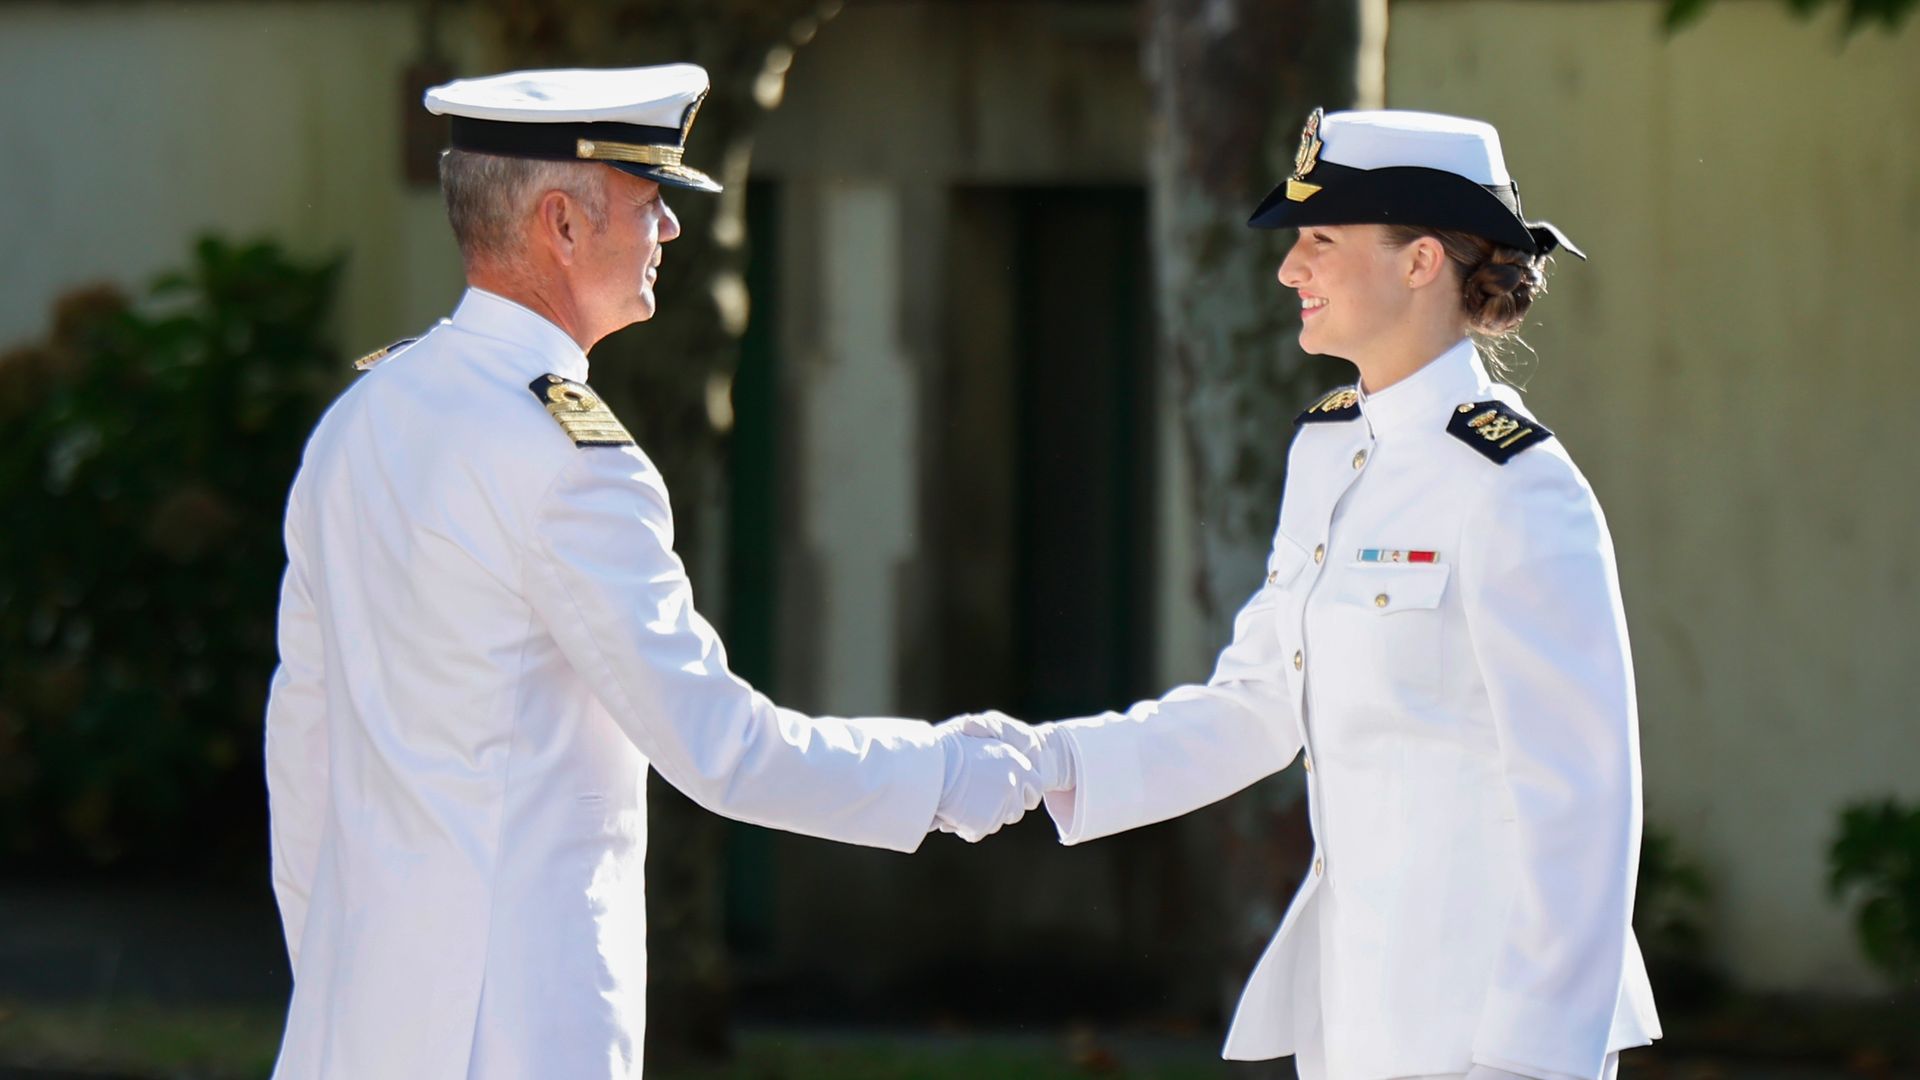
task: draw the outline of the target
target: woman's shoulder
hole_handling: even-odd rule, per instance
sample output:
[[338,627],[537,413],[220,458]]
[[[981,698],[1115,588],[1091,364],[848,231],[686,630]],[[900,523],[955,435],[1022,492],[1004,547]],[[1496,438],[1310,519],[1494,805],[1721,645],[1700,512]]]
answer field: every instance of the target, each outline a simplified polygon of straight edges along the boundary
[[1490,500],[1508,502],[1572,497],[1590,503],[1593,491],[1561,438],[1527,406],[1516,389],[1498,384],[1480,400],[1455,405],[1443,421],[1449,442],[1462,448],[1460,467],[1479,473],[1482,486]]

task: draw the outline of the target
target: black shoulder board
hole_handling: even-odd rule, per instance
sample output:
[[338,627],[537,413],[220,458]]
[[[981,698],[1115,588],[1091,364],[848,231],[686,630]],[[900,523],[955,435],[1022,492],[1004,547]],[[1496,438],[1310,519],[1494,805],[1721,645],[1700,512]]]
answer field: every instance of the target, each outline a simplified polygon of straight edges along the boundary
[[614,447],[635,445],[631,436],[602,400],[586,385],[552,374],[545,374],[533,380],[528,387],[577,447],[607,446]]
[[377,365],[391,356],[417,341],[417,338],[403,338],[389,345],[365,355],[354,362],[353,367],[358,371],[365,371]]
[[1296,418],[1295,424],[1319,422],[1345,421],[1357,418],[1360,414],[1358,391],[1355,387],[1342,387],[1325,395]]
[[1553,433],[1538,422],[1513,412],[1497,400],[1458,405],[1448,422],[1448,432],[1499,465],[1504,464],[1520,452],[1553,437]]

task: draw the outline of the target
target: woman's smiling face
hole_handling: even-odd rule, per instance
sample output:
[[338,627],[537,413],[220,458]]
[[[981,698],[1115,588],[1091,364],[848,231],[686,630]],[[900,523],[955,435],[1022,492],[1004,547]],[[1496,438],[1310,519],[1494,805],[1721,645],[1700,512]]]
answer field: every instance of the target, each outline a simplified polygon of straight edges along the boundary
[[1408,317],[1411,302],[1406,248],[1387,244],[1382,225],[1319,226],[1301,226],[1298,238],[1278,270],[1279,283],[1298,292],[1301,304],[1300,344],[1304,352],[1356,360],[1367,354],[1370,343],[1393,332],[1398,322]]

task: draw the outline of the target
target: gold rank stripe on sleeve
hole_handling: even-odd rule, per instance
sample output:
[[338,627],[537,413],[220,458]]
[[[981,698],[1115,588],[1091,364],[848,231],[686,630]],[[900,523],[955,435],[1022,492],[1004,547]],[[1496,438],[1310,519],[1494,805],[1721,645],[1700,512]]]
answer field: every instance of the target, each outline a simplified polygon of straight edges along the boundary
[[1325,395],[1296,418],[1296,424],[1319,422],[1329,422],[1350,420],[1360,416],[1358,391],[1355,387],[1342,387]]
[[547,373],[533,380],[528,387],[577,447],[603,446],[618,447],[635,445],[633,438],[611,411],[588,386]]
[[1505,464],[1519,453],[1552,437],[1553,433],[1535,420],[1512,411],[1498,400],[1462,404],[1455,408],[1448,422],[1448,432],[1497,464]]

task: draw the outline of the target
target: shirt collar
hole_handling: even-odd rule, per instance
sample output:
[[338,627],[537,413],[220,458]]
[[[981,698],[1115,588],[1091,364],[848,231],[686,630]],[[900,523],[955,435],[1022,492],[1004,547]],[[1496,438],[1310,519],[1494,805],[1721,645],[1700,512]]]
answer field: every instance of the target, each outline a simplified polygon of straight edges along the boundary
[[1377,436],[1410,427],[1430,427],[1444,423],[1450,409],[1462,403],[1484,399],[1492,382],[1477,351],[1470,339],[1462,340],[1408,377],[1378,392],[1361,392],[1359,403],[1363,414]]
[[468,287],[449,322],[459,329],[521,347],[515,358],[524,357],[522,373],[530,378],[549,373],[578,382],[586,382],[589,364],[587,356],[569,336],[555,324],[521,304],[477,287]]

